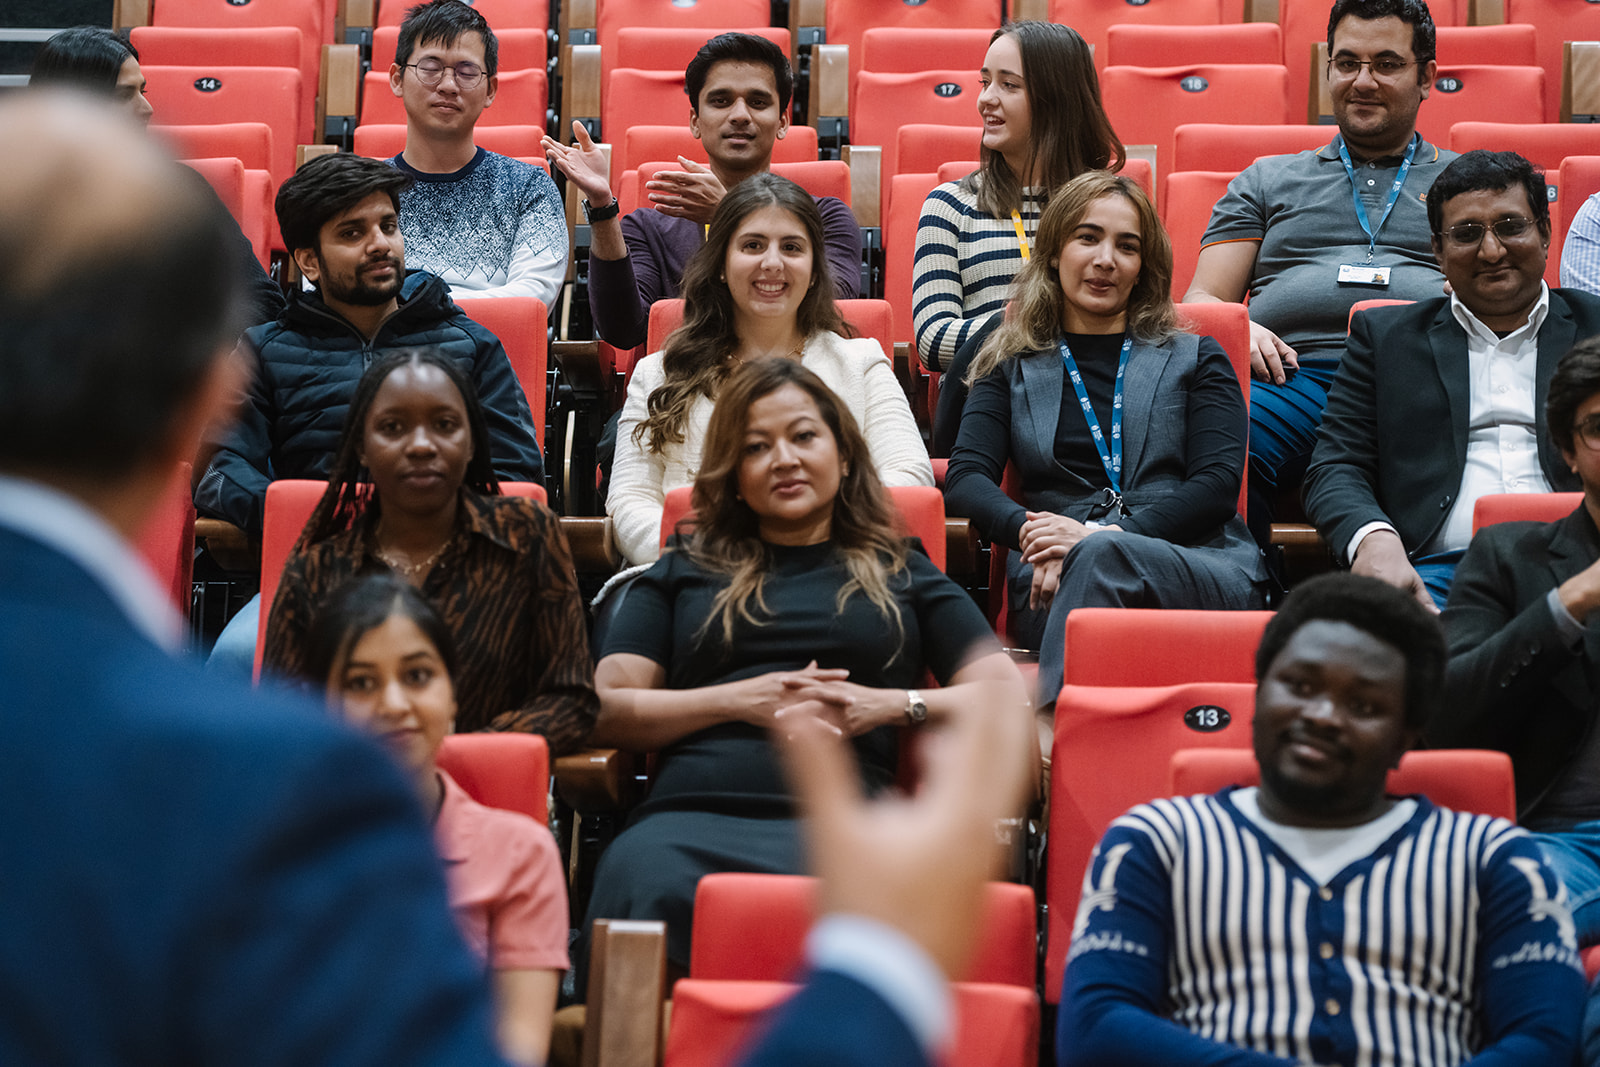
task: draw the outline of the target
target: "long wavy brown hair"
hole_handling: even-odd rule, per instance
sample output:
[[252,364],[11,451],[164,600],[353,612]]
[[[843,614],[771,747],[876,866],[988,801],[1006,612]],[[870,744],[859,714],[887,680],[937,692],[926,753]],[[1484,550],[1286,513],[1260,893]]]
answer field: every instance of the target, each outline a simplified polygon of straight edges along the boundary
[[1181,330],[1171,296],[1172,254],[1170,241],[1148,197],[1134,180],[1104,171],[1090,171],[1069,182],[1053,197],[1041,217],[1034,244],[1038,251],[1015,277],[1004,321],[985,342],[968,371],[967,382],[969,386],[1014,355],[1052,347],[1063,326],[1065,298],[1054,261],[1093,202],[1107,196],[1122,196],[1133,204],[1141,225],[1141,270],[1129,296],[1126,312],[1126,331],[1138,342],[1159,345]]
[[762,593],[771,562],[771,550],[759,535],[759,517],[741,497],[739,487],[749,409],[754,402],[787,386],[796,386],[810,396],[835,439],[842,470],[838,492],[833,501],[830,538],[844,554],[850,578],[837,590],[837,611],[857,592],[867,597],[903,638],[905,628],[889,582],[906,568],[907,549],[902,522],[875,469],[866,440],[848,409],[817,375],[792,360],[774,357],[756,360],[738,368],[724,383],[709,423],[700,472],[692,488],[697,527],[684,549],[695,563],[709,571],[729,576],[728,584],[716,595],[706,629],[720,619],[723,644],[731,644],[736,620],[760,626],[771,616]]
[[[1007,23],[994,33],[991,42],[1008,35],[1016,41],[1022,60],[1022,74],[1031,117],[1029,169],[1036,174],[1047,202],[1062,185],[1088,170],[1121,170],[1126,154],[1103,107],[1091,50],[1082,37],[1070,27],[1049,22],[1025,20]],[[983,147],[981,168],[963,179],[963,187],[976,195],[977,208],[993,217],[1004,218],[1022,207],[1022,190],[1030,175],[1014,173],[1000,153]]]
[[857,333],[845,323],[835,303],[834,286],[827,260],[823,220],[812,197],[794,182],[769,172],[747,177],[723,197],[710,222],[706,241],[685,267],[681,288],[685,306],[683,323],[668,337],[662,348],[663,382],[648,398],[648,415],[634,428],[634,440],[654,454],[683,441],[689,410],[700,395],[714,399],[730,370],[729,357],[739,348],[733,297],[723,275],[729,246],[748,215],[768,207],[779,207],[791,213],[804,227],[813,256],[812,282],[797,311],[797,329],[806,338],[825,330],[851,338]]

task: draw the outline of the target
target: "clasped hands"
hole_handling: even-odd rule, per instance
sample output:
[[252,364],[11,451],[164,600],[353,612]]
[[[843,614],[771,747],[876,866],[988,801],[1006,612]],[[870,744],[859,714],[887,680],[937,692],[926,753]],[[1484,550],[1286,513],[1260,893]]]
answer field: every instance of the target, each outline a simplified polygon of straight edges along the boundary
[[905,721],[906,690],[875,688],[848,682],[849,671],[841,668],[820,668],[814,660],[800,670],[770,672],[734,683],[745,690],[746,721],[755,725],[784,732],[800,719],[816,719],[840,736],[855,737],[879,726]]
[[1030,609],[1039,610],[1049,606],[1057,590],[1064,561],[1073,548],[1086,537],[1100,531],[1121,529],[1113,525],[1092,527],[1072,518],[1047,512],[1028,511],[1020,532],[1019,541],[1022,561],[1033,568],[1029,600]]

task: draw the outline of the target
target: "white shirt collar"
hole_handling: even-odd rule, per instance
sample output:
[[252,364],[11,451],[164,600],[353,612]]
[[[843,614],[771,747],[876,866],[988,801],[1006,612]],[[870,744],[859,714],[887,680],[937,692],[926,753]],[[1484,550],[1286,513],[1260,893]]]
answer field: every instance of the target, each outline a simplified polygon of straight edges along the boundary
[[[1451,309],[1457,321],[1470,336],[1474,335],[1486,342],[1491,349],[1503,342],[1495,332],[1483,324],[1477,317],[1460,299],[1453,291],[1450,297]],[[1507,336],[1504,340],[1508,341],[1537,334],[1549,310],[1549,289],[1547,284],[1541,280],[1540,296],[1531,310],[1525,324]]]
[[176,654],[183,646],[183,626],[171,603],[170,596],[153,576],[145,560],[96,513],[71,496],[36,482],[0,474],[0,524],[41,542],[73,561],[90,575],[116,603],[133,626],[159,647]]

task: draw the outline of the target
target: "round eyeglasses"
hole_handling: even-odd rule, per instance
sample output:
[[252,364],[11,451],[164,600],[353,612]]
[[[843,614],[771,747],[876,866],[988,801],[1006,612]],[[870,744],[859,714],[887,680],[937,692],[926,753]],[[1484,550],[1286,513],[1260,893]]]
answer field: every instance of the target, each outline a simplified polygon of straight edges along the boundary
[[484,76],[484,70],[476,64],[465,60],[449,66],[433,59],[426,59],[420,62],[406,65],[415,69],[419,82],[428,87],[434,87],[440,84],[444,73],[447,69],[452,72],[456,85],[462,89],[470,89],[476,86]]
[[1465,222],[1443,229],[1442,236],[1451,244],[1462,247],[1474,247],[1480,244],[1486,232],[1492,229],[1498,240],[1502,242],[1514,241],[1524,236],[1533,225],[1533,219],[1512,215],[1487,225],[1477,222]]

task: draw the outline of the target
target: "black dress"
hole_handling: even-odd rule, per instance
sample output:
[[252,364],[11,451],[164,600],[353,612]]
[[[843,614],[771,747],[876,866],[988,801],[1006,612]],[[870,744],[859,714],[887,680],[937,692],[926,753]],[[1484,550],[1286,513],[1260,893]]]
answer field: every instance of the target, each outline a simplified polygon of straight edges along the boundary
[[[764,591],[768,621],[760,626],[737,622],[731,647],[722,642],[720,617],[711,619],[711,603],[727,579],[696,567],[683,552],[669,553],[631,585],[601,652],[642,655],[666,668],[666,689],[689,689],[806,667],[814,658],[822,668],[848,668],[852,683],[885,688],[916,688],[929,668],[942,684],[963,664],[1000,647],[971,598],[918,551],[910,552],[906,570],[890,584],[900,609],[904,639],[864,595],[854,595],[840,608],[836,593],[849,580],[845,563],[831,543],[798,547],[768,546],[772,556]],[[797,874],[804,870],[791,801],[775,752],[762,728],[733,722],[696,732],[660,750],[651,793],[601,859],[584,929],[596,918],[660,919],[667,923],[669,957],[687,965],[694,891],[702,874],[726,870]],[[865,785],[870,792],[892,784],[896,771],[896,729],[882,726],[854,741]]]

